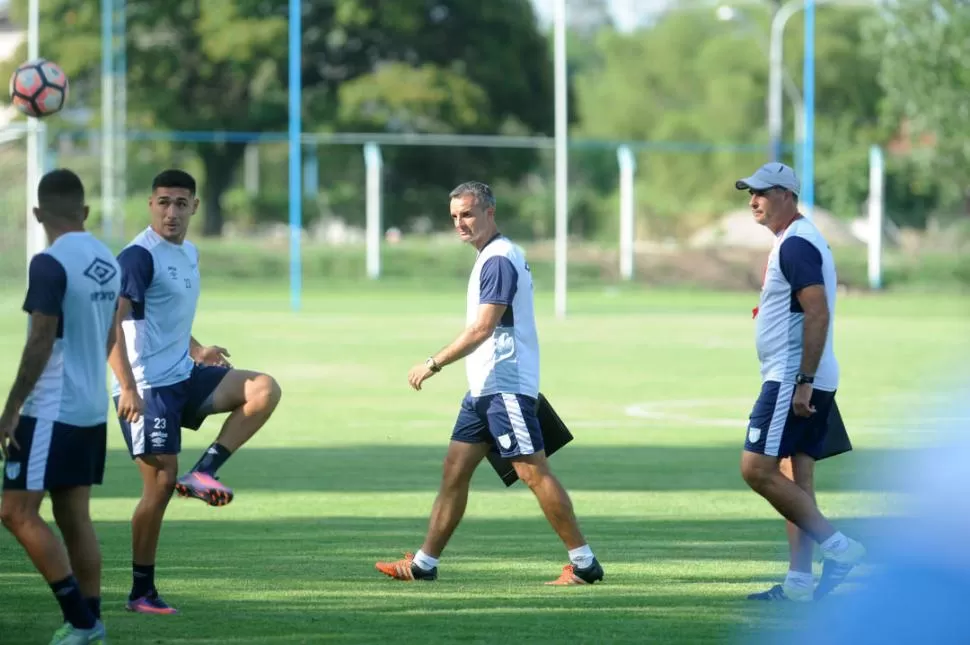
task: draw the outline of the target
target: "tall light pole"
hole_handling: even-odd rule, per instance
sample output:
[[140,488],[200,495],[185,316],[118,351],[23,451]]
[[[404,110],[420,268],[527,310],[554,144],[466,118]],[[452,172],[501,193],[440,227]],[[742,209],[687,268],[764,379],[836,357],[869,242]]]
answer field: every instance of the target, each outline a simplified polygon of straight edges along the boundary
[[779,161],[782,153],[782,86],[784,70],[783,65],[783,33],[788,20],[796,13],[804,8],[806,0],[792,0],[778,9],[773,17],[770,30],[769,55],[769,108],[768,123],[772,157],[772,161]]
[[[770,32],[769,57],[769,134],[771,142],[773,160],[777,162],[781,158],[782,136],[782,94],[784,78],[783,57],[783,35],[786,24],[792,16],[806,8],[806,0],[792,0],[779,8],[773,17]],[[810,27],[814,37],[814,5],[823,4],[839,4],[861,6],[872,4],[862,0],[813,0],[813,10],[811,24],[806,23],[806,33]],[[806,59],[809,46],[814,58],[814,38],[806,38]],[[807,95],[802,105],[807,103]],[[814,92],[814,79],[812,79],[813,87]]]
[[[769,154],[773,160],[778,161],[781,155],[782,137],[782,124],[780,103],[781,99],[780,95],[776,96],[778,81],[773,75],[769,95],[769,111],[768,130],[771,135],[770,139]],[[803,138],[803,128],[804,102],[801,92],[789,73],[780,64],[777,70],[772,64],[772,71],[781,76],[781,86],[792,105],[795,115],[795,142],[801,142]],[[717,16],[719,20],[726,22],[738,21],[744,24],[749,31],[754,31],[754,26],[745,18],[745,14],[729,5],[720,5],[717,10]],[[755,40],[770,60],[771,56],[762,39]]]
[[554,69],[555,87],[555,252],[555,284],[554,289],[555,311],[557,317],[564,318],[566,314],[567,273],[568,207],[567,179],[568,161],[566,46],[566,0],[556,0],[554,33],[555,55]]
[[[42,170],[42,162],[45,145],[45,125],[38,118],[27,118],[26,198],[26,260],[28,268],[33,256],[42,251],[47,245],[46,232],[33,216],[33,208],[36,198],[36,192]],[[33,60],[39,58],[39,0],[30,0],[28,7],[28,26],[27,35],[28,59]]]

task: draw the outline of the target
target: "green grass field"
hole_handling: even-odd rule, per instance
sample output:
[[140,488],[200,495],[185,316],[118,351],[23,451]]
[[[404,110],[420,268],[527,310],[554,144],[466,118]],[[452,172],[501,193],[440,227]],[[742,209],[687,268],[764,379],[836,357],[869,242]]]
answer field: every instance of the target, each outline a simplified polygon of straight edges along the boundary
[[[162,536],[156,581],[167,600],[182,610],[175,618],[128,615],[122,608],[130,583],[129,519],[141,486],[116,425],[111,423],[106,483],[94,493],[93,510],[104,553],[104,616],[111,643],[689,643],[735,642],[756,631],[794,629],[810,618],[813,607],[757,606],[742,598],[773,583],[787,568],[782,523],[765,502],[746,489],[737,471],[747,414],[759,387],[750,311],[758,295],[691,292],[592,291],[571,294],[569,319],[554,320],[550,295],[538,296],[543,388],[577,438],[550,461],[571,494],[583,528],[606,570],[605,584],[581,588],[545,588],[566,561],[565,552],[521,483],[506,491],[486,463],[476,475],[466,518],[443,556],[438,583],[403,584],[382,577],[372,565],[420,546],[455,412],[466,387],[463,366],[449,367],[417,393],[407,388],[406,370],[452,339],[463,323],[463,291],[429,284],[426,289],[371,285],[308,291],[301,314],[288,313],[285,287],[227,286],[205,292],[194,332],[202,342],[227,346],[236,365],[275,374],[285,393],[275,418],[220,471],[238,495],[229,507],[214,509],[195,501],[173,499]],[[844,379],[838,399],[857,451],[819,465],[819,503],[847,531],[864,539],[876,535],[898,504],[901,493],[868,477],[897,452],[922,441],[919,406],[970,348],[967,297],[910,295],[852,296],[840,300],[835,341]],[[5,531],[0,534],[0,640],[6,645],[46,642],[61,620],[56,603],[16,542]],[[25,333],[18,292],[0,293],[0,392],[9,387]],[[222,419],[211,417],[198,433],[185,431],[185,466],[212,440]],[[838,593],[849,593],[867,577],[865,567]]]

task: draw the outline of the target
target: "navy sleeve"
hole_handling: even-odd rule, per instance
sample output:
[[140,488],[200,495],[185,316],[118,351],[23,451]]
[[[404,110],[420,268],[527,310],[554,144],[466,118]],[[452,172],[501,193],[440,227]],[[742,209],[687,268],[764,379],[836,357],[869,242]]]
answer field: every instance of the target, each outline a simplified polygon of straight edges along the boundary
[[121,286],[120,297],[126,298],[134,303],[145,304],[145,293],[152,282],[154,271],[154,263],[150,251],[140,246],[130,246],[123,250],[117,258],[121,269]]
[[23,306],[23,310],[29,314],[36,312],[51,316],[62,316],[62,303],[66,292],[67,280],[66,272],[62,264],[48,253],[39,253],[33,257],[29,266],[29,279],[27,292]]
[[482,267],[480,277],[480,304],[500,304],[511,306],[516,293],[518,276],[515,267],[507,257],[496,256],[486,260]]
[[779,263],[783,274],[791,286],[793,294],[806,287],[814,285],[825,285],[822,273],[822,256],[818,249],[807,240],[801,237],[793,236],[784,241],[779,250]]

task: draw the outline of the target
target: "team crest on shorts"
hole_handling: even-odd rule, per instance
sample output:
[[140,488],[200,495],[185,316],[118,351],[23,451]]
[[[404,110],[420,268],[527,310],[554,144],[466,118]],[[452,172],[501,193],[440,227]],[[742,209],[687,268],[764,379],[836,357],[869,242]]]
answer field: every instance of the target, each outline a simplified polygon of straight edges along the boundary
[[512,444],[511,436],[508,434],[505,434],[498,436],[498,442],[502,449],[508,450]]
[[11,480],[15,480],[19,475],[21,471],[21,466],[20,462],[8,462],[5,469],[6,477]]
[[748,432],[748,441],[753,444],[758,442],[761,436],[762,432],[760,428],[753,427],[749,427]]

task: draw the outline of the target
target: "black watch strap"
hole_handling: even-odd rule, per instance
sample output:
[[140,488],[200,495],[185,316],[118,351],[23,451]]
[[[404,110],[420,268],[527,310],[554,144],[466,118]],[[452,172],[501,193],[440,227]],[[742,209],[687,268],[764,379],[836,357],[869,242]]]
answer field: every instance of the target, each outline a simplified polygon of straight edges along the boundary
[[796,375],[795,382],[797,384],[814,384],[814,377],[803,373],[799,373]]

